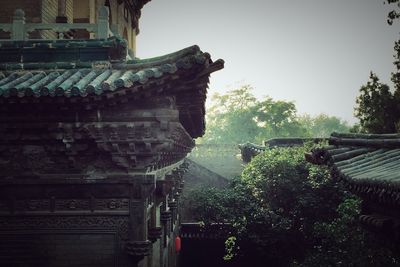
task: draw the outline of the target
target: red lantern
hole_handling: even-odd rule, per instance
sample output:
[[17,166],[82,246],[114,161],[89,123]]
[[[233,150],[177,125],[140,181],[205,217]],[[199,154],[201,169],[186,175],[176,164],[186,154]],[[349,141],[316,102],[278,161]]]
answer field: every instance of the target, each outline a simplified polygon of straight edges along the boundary
[[178,235],[175,239],[175,249],[177,253],[179,253],[181,249],[181,240],[179,236]]

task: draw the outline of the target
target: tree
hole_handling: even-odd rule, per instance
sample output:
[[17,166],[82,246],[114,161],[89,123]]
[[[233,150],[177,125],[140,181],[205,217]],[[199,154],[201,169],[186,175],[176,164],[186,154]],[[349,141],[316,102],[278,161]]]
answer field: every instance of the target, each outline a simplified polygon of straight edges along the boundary
[[378,266],[382,267],[399,266],[399,257],[387,248],[387,242],[385,242],[375,235],[365,231],[361,228],[357,219],[360,212],[360,206],[361,202],[358,198],[348,197],[337,208],[338,217],[329,222],[315,222],[313,235],[315,240],[320,240],[308,251],[304,262],[300,264],[294,264],[294,266],[312,267],[327,266]]
[[275,101],[271,98],[267,97],[260,101],[256,104],[255,111],[256,119],[261,126],[265,127],[266,132],[269,137],[273,137],[306,136],[307,134],[306,129],[298,121],[297,110],[295,105],[293,102],[281,101]]
[[[395,9],[394,9],[388,13],[388,17],[387,21],[389,25],[392,25],[394,21],[395,20],[399,18],[400,18],[400,11]],[[384,4],[388,3],[386,4],[394,5],[394,4],[399,2],[399,0],[387,0],[383,2],[385,3]]]
[[257,100],[252,93],[252,87],[248,85],[244,85],[237,89],[229,91],[225,94],[214,94],[212,97],[212,104],[207,113],[207,126],[206,133],[201,142],[216,143],[232,143],[236,144],[250,141],[260,143],[264,140],[274,137],[291,136],[307,136],[306,130],[298,121],[297,111],[293,102],[283,101],[276,101],[269,97],[267,97],[262,100]]
[[244,242],[253,243],[264,253],[252,255],[253,258],[260,260],[260,256],[268,253],[272,261],[277,263],[277,266],[284,265],[293,260],[302,261],[309,247],[313,243],[312,236],[313,224],[318,221],[329,221],[336,217],[336,209],[344,196],[345,192],[329,179],[329,174],[326,168],[312,165],[305,161],[304,154],[307,148],[300,148],[271,149],[254,158],[246,167],[241,176],[241,181],[258,203],[259,209],[256,214],[246,216],[245,230],[241,232],[238,239]]
[[302,260],[309,245],[310,236],[315,222],[332,220],[336,214],[336,208],[342,198],[343,193],[328,177],[327,169],[312,165],[306,162],[304,158],[304,148],[289,148],[285,149],[272,149],[256,157],[245,169],[241,176],[233,180],[231,187],[223,190],[209,189],[202,189],[191,193],[191,214],[197,214],[198,218],[206,223],[231,223],[234,227],[233,237],[229,241],[230,248],[228,259],[233,257],[233,261],[241,266],[259,266],[260,262],[268,262],[273,266],[280,266],[289,264],[293,259]]
[[237,89],[232,90],[222,95],[217,93],[212,96],[212,104],[208,111],[206,116],[207,126],[205,135],[202,140],[202,142],[215,143],[230,143],[237,144],[249,140],[254,140],[256,136],[260,135],[260,128],[254,118],[254,108],[257,100],[251,92],[252,88],[248,85],[245,85]]
[[275,100],[270,97],[265,97],[261,100],[254,98],[251,85],[244,85],[236,89],[229,91],[225,94],[214,94],[212,97],[212,103],[207,112],[206,118],[207,124],[206,132],[203,138],[198,141],[201,143],[226,143],[237,144],[247,142],[260,143],[265,140],[276,137],[328,137],[333,131],[346,132],[350,129],[347,123],[336,117],[323,114],[313,117],[306,115],[299,117],[295,104],[290,101]]
[[313,165],[305,161],[303,154],[311,148],[302,146],[301,148],[278,148],[268,150],[254,158],[246,167],[241,176],[233,180],[231,187],[221,190],[204,188],[190,195],[195,198],[192,202],[192,214],[196,214],[198,220],[203,220],[206,224],[216,222],[230,223],[234,228],[232,235],[226,242],[227,254],[225,258],[231,260],[234,266],[288,266],[292,264],[304,266],[394,266],[399,260],[384,248],[380,247],[378,242],[361,229],[356,219],[360,211],[359,205],[360,201],[348,193],[342,185],[330,179],[327,168]]
[[[395,59],[394,64],[396,67],[396,71],[391,74],[391,79],[394,84],[394,92],[391,91],[388,85],[381,83],[377,75],[371,72],[368,83],[360,88],[360,96],[357,97],[356,102],[355,115],[360,121],[360,125],[352,130],[370,133],[389,133],[398,132],[400,129],[400,40],[395,42],[394,48],[395,52],[394,57]],[[393,9],[388,15],[388,24],[392,25],[396,19],[400,18],[400,10]],[[400,0],[387,0],[383,2],[391,5],[392,4],[399,3]]]
[[362,130],[368,133],[392,133],[396,131],[396,123],[400,120],[400,116],[397,104],[399,100],[396,94],[391,93],[389,86],[380,82],[378,77],[373,73],[371,72],[369,80],[366,85],[363,85],[360,89],[360,95],[356,100],[355,116],[359,119]]
[[348,132],[350,129],[350,127],[346,121],[344,121],[337,117],[333,116],[329,116],[325,114],[319,114],[319,115],[312,117],[308,115],[304,115],[300,117],[299,122],[306,128],[309,133],[310,137],[324,138],[329,137],[332,132]]

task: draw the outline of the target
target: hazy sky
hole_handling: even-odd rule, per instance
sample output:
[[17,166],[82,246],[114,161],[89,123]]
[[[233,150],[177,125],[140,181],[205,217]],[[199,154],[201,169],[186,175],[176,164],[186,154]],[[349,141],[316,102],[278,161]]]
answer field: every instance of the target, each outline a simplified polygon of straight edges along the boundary
[[353,115],[354,104],[360,86],[366,82],[371,70],[375,71],[383,82],[390,83],[390,74],[393,70],[394,41],[399,38],[400,27],[399,21],[390,27],[386,22],[387,12],[393,8],[383,4],[383,0],[293,0],[289,1],[251,0],[153,0],[143,8],[140,23],[140,33],[137,40],[137,56],[141,58],[153,57],[176,51],[196,43],[204,51],[209,52],[214,60],[221,58],[225,60],[225,68],[211,75],[209,96],[214,92],[223,92],[243,84],[253,85],[255,96],[260,97],[268,95],[275,99],[295,101],[299,113],[308,113],[313,115],[321,113],[338,116],[351,122],[355,122]]

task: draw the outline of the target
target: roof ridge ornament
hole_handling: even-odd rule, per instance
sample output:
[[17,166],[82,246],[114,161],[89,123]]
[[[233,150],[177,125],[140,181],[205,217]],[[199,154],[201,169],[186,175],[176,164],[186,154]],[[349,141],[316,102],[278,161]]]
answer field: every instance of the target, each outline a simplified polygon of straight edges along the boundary
[[92,62],[92,68],[96,70],[100,70],[111,69],[111,63],[108,61],[96,61]]

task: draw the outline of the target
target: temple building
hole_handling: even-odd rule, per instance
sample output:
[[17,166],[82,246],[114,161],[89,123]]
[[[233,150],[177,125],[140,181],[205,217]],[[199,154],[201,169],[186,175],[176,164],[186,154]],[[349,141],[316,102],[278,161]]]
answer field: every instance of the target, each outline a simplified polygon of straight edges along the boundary
[[167,55],[148,59],[136,59],[135,42],[141,9],[149,0],[13,0],[3,4],[0,13],[0,266],[83,267],[136,266],[151,267],[178,266],[174,242],[179,233],[180,216],[179,212],[181,192],[184,184],[183,175],[187,167],[184,160],[195,144],[193,139],[204,134],[205,99],[210,74],[224,67],[222,60],[213,61],[208,53],[204,53],[195,45]]

